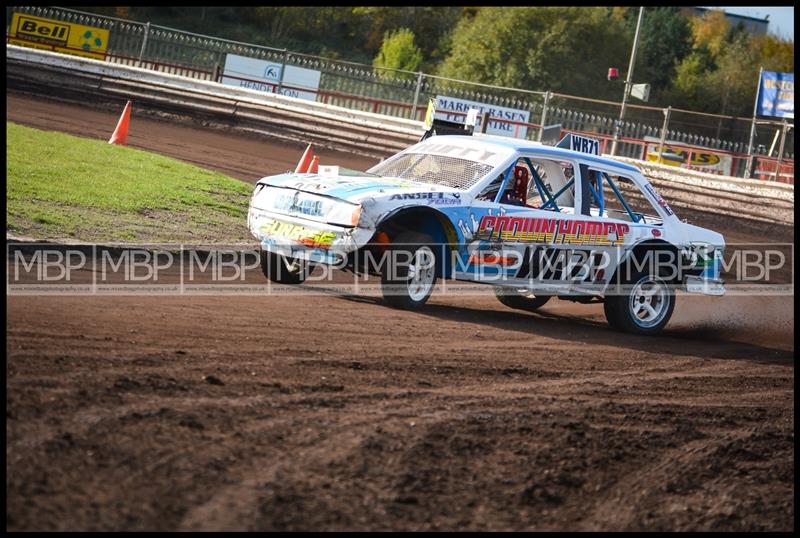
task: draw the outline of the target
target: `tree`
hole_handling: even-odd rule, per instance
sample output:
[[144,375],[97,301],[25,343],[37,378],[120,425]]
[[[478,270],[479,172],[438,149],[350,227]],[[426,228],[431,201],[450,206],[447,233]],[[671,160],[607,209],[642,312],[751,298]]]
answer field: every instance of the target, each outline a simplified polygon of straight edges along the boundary
[[691,19],[693,42],[695,48],[697,48],[705,46],[713,57],[719,56],[727,42],[731,29],[731,25],[725,15],[724,11],[718,10],[706,11],[701,17],[695,17]]
[[610,10],[602,8],[526,7],[516,8],[482,8],[472,19],[462,18],[453,33],[451,52],[439,69],[439,74],[443,76],[484,83],[542,91],[549,90],[586,96],[606,98],[619,97],[620,87],[605,80],[608,66],[622,65],[628,56],[632,41],[632,36]]
[[717,58],[717,69],[708,73],[707,82],[712,90],[717,104],[716,113],[728,115],[746,116],[751,109],[755,95],[755,86],[758,76],[758,67],[759,59],[756,48],[752,47],[749,38],[746,34],[738,34],[731,42],[727,43],[723,53]]
[[[651,83],[650,103],[658,103],[664,91],[668,89],[676,75],[676,68],[692,50],[692,28],[688,19],[680,13],[679,7],[657,7],[645,9],[640,36],[640,40],[635,71],[636,82]],[[638,15],[638,9],[629,9],[625,16],[625,22],[629,32],[634,33]]]
[[414,33],[416,43],[422,52],[424,59],[428,59],[433,62],[439,62],[443,57],[443,43],[446,47],[446,38],[450,31],[454,27],[462,13],[462,8],[447,6],[425,7],[352,7],[353,14],[369,21],[369,29],[365,32],[366,38],[363,45],[364,49],[374,55],[378,52],[383,40],[386,31],[407,28]]
[[[373,63],[374,67],[381,68],[401,69],[408,71],[417,71],[422,61],[422,51],[414,44],[414,33],[406,28],[401,28],[395,31],[386,32],[380,50]],[[410,75],[379,70],[379,75],[397,78],[411,78]]]
[[677,66],[675,76],[665,98],[672,103],[681,103],[681,107],[703,111],[712,99],[711,92],[706,80],[707,74],[715,69],[715,65],[707,48],[703,47],[693,51]]
[[793,71],[794,53],[793,42],[770,36],[753,37],[740,26],[732,27],[721,11],[709,11],[703,16],[692,21],[693,50],[678,66],[670,95],[672,101],[692,109],[724,115],[747,116],[751,114],[756,92],[759,66],[767,70]]
[[756,48],[761,59],[761,63],[765,70],[785,72],[794,72],[794,45],[793,40],[787,40],[771,35],[755,37],[752,44]]

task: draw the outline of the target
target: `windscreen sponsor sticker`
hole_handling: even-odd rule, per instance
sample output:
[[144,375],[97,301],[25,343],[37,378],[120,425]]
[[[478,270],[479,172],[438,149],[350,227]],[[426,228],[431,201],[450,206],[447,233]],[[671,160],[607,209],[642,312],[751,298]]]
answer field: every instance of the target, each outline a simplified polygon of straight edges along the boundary
[[488,165],[493,167],[499,165],[513,153],[512,149],[493,145],[489,146],[471,143],[459,144],[431,142],[415,146],[408,152],[413,153],[421,153],[445,156],[463,159]]

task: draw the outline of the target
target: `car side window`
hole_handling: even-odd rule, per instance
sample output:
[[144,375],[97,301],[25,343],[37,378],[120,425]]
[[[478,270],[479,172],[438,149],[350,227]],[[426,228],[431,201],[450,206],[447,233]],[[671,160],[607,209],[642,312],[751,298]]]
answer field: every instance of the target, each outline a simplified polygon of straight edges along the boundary
[[572,163],[540,158],[522,158],[524,164],[530,175],[527,196],[526,205],[530,207],[561,212],[566,209],[569,213],[573,208],[575,196],[574,169]]
[[[574,169],[572,163],[540,158],[520,157],[511,168],[503,171],[475,197],[480,200],[491,201],[497,200],[500,204],[571,213],[573,209],[575,196]],[[511,176],[503,189],[504,180],[510,169]],[[504,192],[498,197],[498,193],[502,187]]]
[[581,171],[586,179],[582,198],[583,214],[640,223],[661,224],[661,218],[654,214],[653,208],[634,181],[628,177],[610,173],[587,167]]

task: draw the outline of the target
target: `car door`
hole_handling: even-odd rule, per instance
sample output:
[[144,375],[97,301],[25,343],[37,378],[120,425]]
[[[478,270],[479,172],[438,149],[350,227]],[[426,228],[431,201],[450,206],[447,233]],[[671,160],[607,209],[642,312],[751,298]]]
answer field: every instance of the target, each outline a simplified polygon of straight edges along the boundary
[[600,294],[620,262],[633,247],[642,240],[661,237],[662,218],[652,214],[653,206],[636,183],[628,176],[601,164],[587,162],[580,165],[580,197],[579,210],[572,228],[571,242],[586,252],[588,264],[582,278],[573,280],[573,292]]
[[474,237],[468,244],[468,259],[463,271],[457,277],[498,285],[525,288],[553,294],[567,292],[570,287],[570,258],[572,254],[569,244],[563,246],[559,241],[561,232],[569,228],[568,224],[573,218],[580,193],[575,188],[578,171],[577,161],[552,159],[531,153],[522,155],[477,197],[473,206]]

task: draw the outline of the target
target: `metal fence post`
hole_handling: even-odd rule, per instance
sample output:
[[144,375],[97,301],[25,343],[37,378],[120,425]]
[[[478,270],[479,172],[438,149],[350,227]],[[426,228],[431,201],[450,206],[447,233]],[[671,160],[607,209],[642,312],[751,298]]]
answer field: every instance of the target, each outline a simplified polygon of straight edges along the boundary
[[483,134],[487,133],[489,121],[490,119],[490,113],[488,112],[484,112],[482,116],[481,127],[479,132]]
[[756,118],[754,114],[751,122],[751,126],[748,146],[747,153],[747,160],[745,169],[744,173],[744,177],[749,179],[752,175],[753,164],[754,158],[754,140],[756,132]]
[[538,134],[537,141],[541,142],[543,137],[543,133],[545,128],[545,124],[547,119],[547,111],[551,92],[548,90],[545,94],[544,98],[542,114],[541,119],[541,126]]
[[224,67],[225,53],[220,50],[217,62],[215,68],[215,76],[214,81],[219,83],[223,77],[224,71]]
[[143,40],[139,55],[137,67],[141,67],[142,61],[145,53],[149,35],[150,27],[150,22],[147,22],[145,25]]
[[748,157],[744,178],[750,178],[752,174],[753,156],[753,147],[756,130],[756,121],[761,83],[761,79],[763,75],[763,66],[761,66],[759,72],[757,91],[753,112],[748,148]]
[[413,100],[412,116],[411,119],[416,121],[417,115],[418,102],[422,81],[423,73],[420,71],[418,74],[415,92]]
[[784,150],[788,124],[784,118],[782,128],[781,141],[779,147],[777,164],[776,165],[775,180],[780,182],[780,169]]
[[661,138],[660,139],[658,157],[658,163],[662,165],[664,147],[666,139],[668,127],[671,111],[671,105],[662,111],[665,117],[664,122],[662,126]]
[[278,83],[277,89],[275,93],[280,94],[282,89],[285,71],[288,57],[289,57],[289,53],[287,49],[283,49],[282,58],[281,70]]

